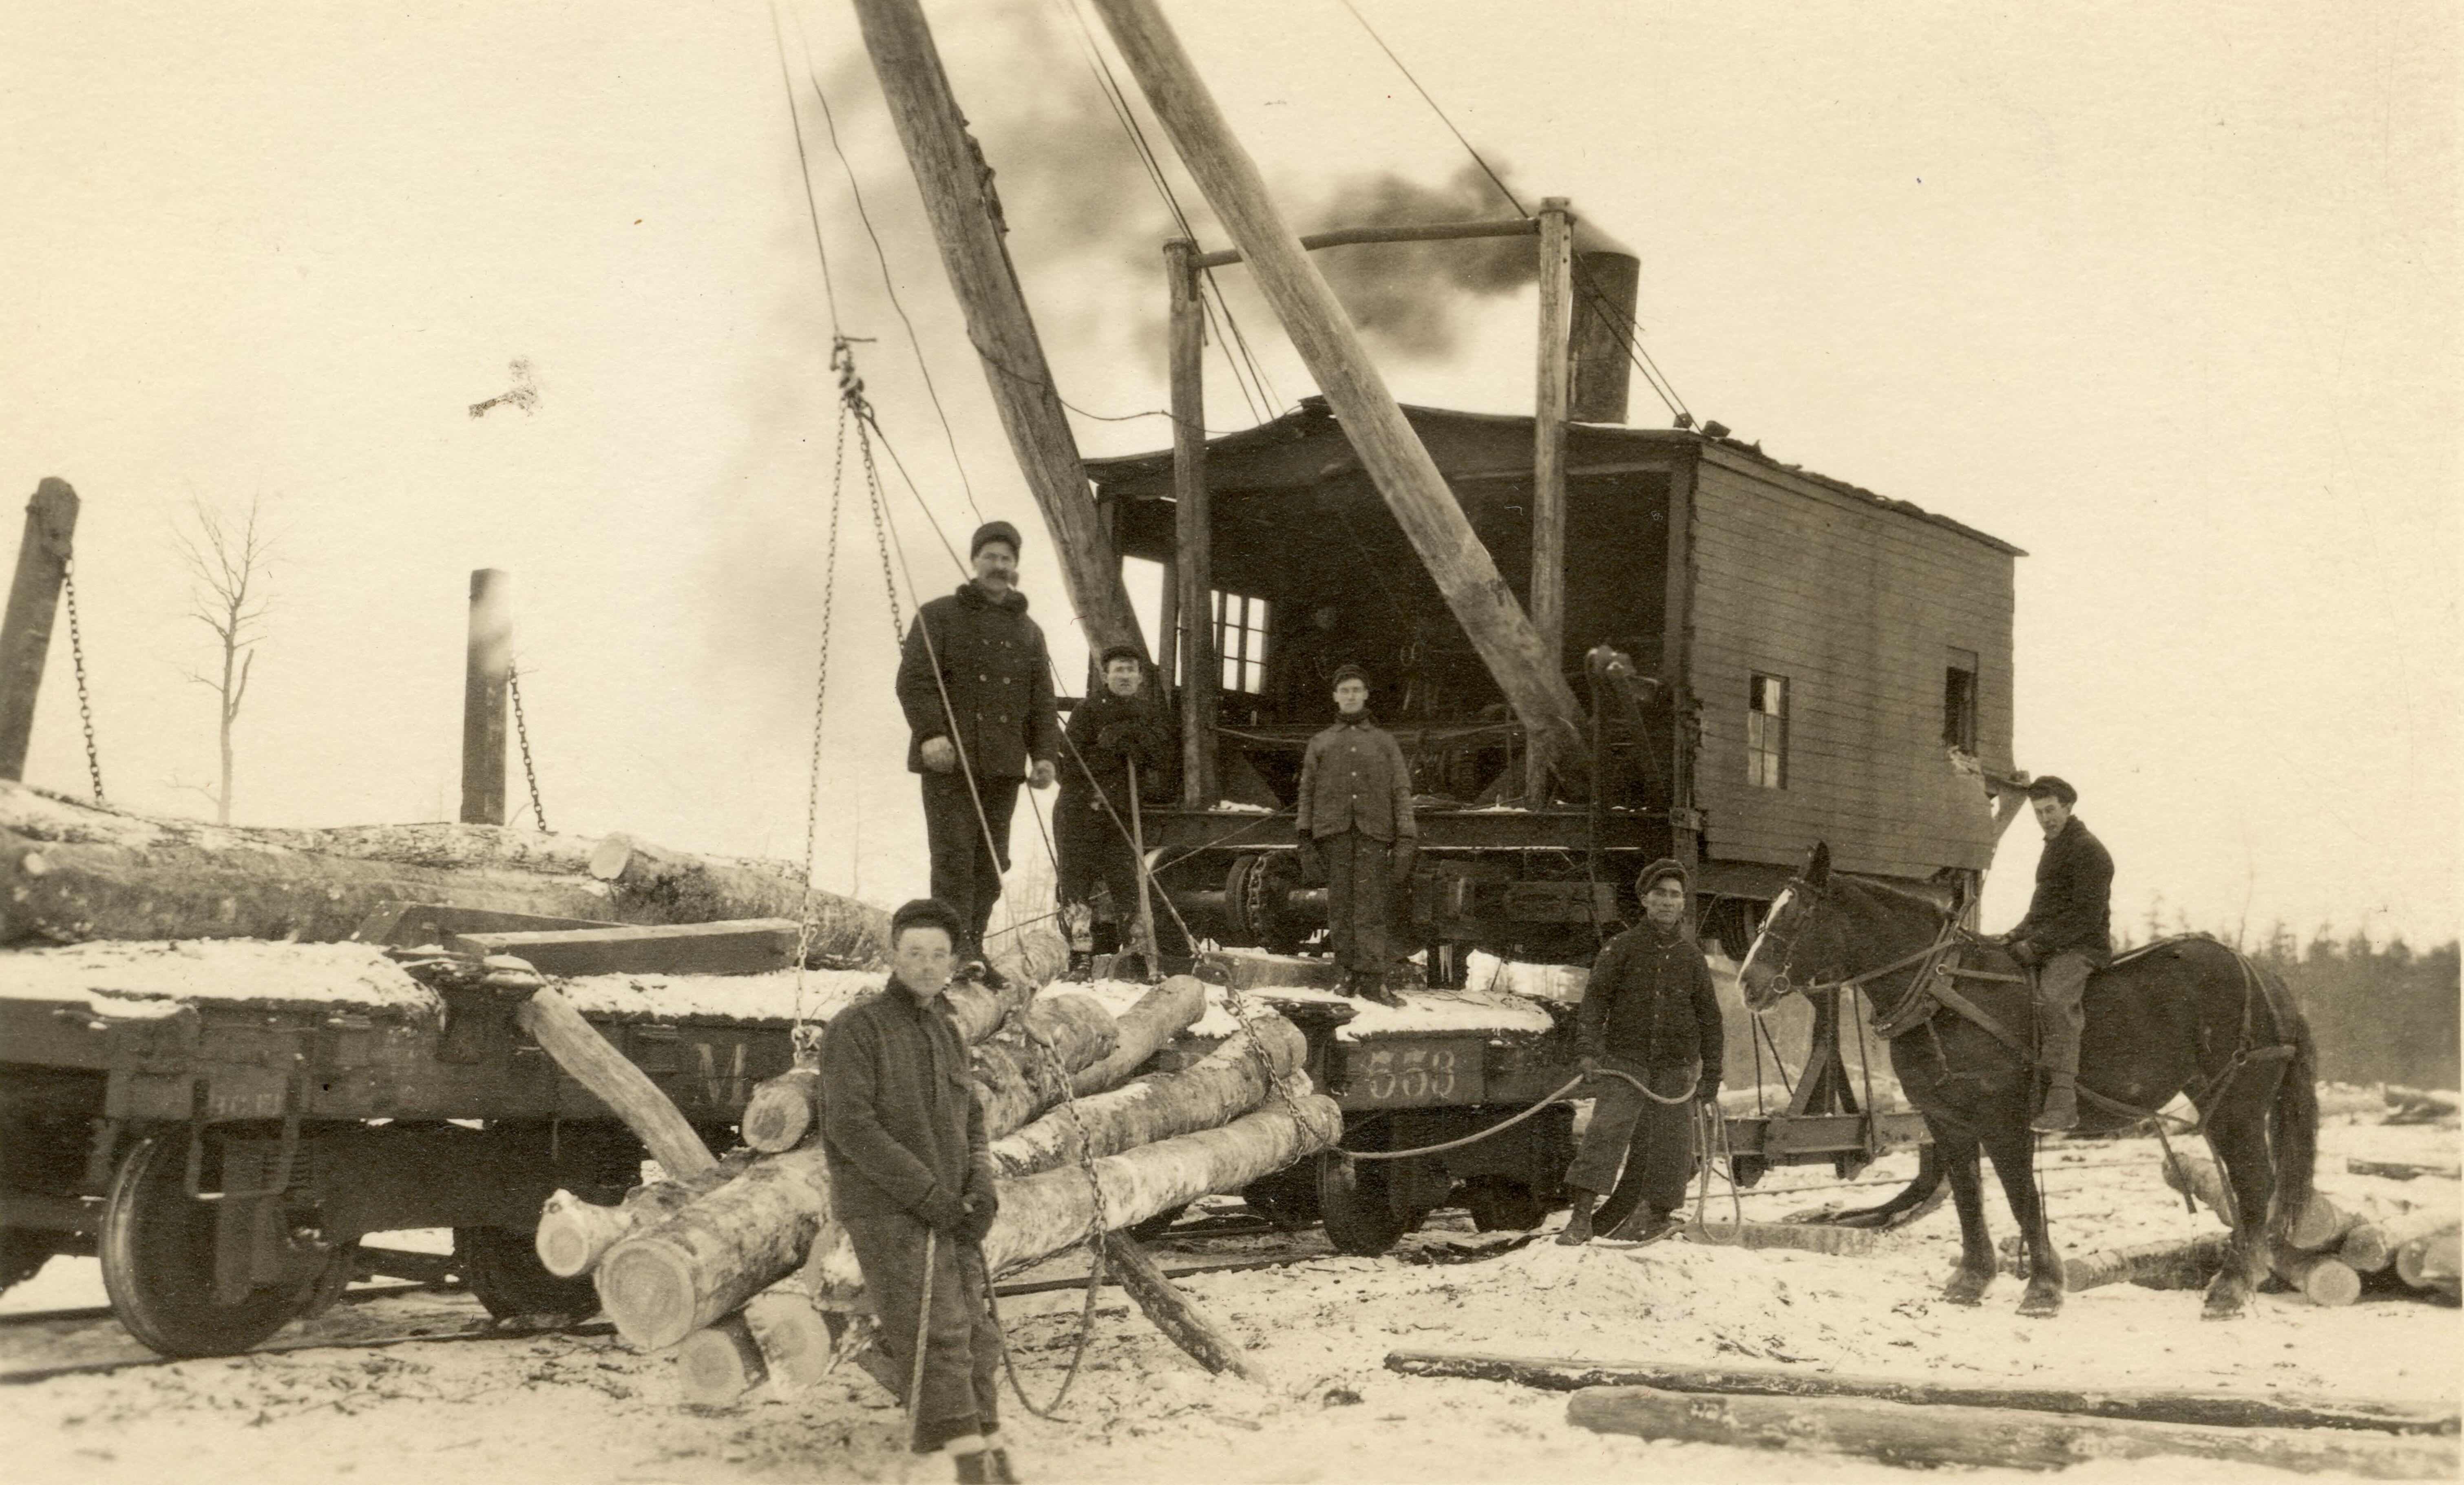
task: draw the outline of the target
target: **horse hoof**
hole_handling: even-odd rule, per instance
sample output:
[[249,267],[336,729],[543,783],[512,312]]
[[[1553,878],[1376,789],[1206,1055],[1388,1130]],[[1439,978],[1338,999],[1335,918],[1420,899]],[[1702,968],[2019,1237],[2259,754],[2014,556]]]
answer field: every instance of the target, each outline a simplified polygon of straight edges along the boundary
[[2223,1321],[2240,1319],[2246,1314],[2246,1303],[2239,1296],[2229,1299],[2211,1297],[2203,1306],[2201,1317],[2203,1321]]
[[1991,1276],[1979,1276],[1963,1270],[1947,1283],[1942,1293],[1942,1299],[1947,1302],[1971,1307],[1979,1305],[1991,1280]]
[[2063,1298],[2059,1291],[2032,1285],[2024,1296],[2016,1311],[2021,1317],[2045,1318],[2057,1314],[2062,1307]]

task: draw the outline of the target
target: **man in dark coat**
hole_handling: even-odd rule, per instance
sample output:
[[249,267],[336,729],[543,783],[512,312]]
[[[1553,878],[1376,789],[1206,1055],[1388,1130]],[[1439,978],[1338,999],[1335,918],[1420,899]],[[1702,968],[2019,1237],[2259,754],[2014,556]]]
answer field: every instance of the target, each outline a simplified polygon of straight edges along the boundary
[[977,576],[951,595],[922,604],[905,641],[895,688],[912,734],[908,768],[920,775],[931,862],[931,891],[960,914],[960,972],[983,974],[983,936],[1007,866],[1009,832],[1022,781],[1043,789],[1054,782],[1060,728],[1044,636],[1015,585],[1020,537],[1015,526],[997,520],[976,530],[969,556]]
[[1309,742],[1300,777],[1296,836],[1305,879],[1327,883],[1333,957],[1346,975],[1346,992],[1386,1004],[1400,1003],[1388,982],[1390,905],[1394,893],[1408,888],[1418,854],[1410,770],[1394,736],[1375,725],[1366,708],[1369,691],[1366,675],[1355,666],[1338,668],[1333,690],[1339,719]]
[[1573,1210],[1559,1243],[1578,1246],[1594,1237],[1594,1209],[1601,1194],[1617,1188],[1621,1167],[1642,1202],[1620,1234],[1647,1239],[1668,1232],[1696,1160],[1690,1102],[1714,1103],[1720,1084],[1724,1045],[1722,1015],[1706,961],[1687,923],[1692,890],[1683,866],[1663,858],[1645,868],[1636,883],[1645,909],[1645,922],[1609,941],[1595,962],[1577,1014],[1578,1063],[1586,1074],[1620,1073],[1648,1084],[1650,1096],[1621,1077],[1595,1077],[1594,1115],[1567,1176]]
[[2032,1126],[2042,1133],[2061,1131],[2076,1125],[2076,1078],[2083,1023],[2083,990],[2093,970],[2110,963],[2109,903],[2114,865],[2108,851],[2073,813],[2078,792],[2064,780],[2049,774],[2029,785],[2030,802],[2045,837],[2029,909],[2005,938],[2010,951],[2023,964],[2036,967],[2040,1050],[2049,1079],[2044,1103]]
[[[1130,778],[1133,768],[1141,805],[1165,800],[1174,732],[1162,707],[1145,688],[1145,663],[1135,647],[1118,644],[1102,652],[1102,688],[1073,710],[1066,732],[1068,756],[1063,760],[1054,824],[1058,856],[1057,898],[1065,910],[1089,906],[1100,882],[1109,900],[1103,920],[1094,925],[1088,952],[1112,952],[1122,948],[1138,901],[1137,858],[1127,830],[1133,821]],[[1072,968],[1084,963],[1073,943]]]
[[997,1432],[1000,1337],[988,1317],[978,1250],[999,1209],[981,1108],[974,1097],[968,1051],[942,995],[952,974],[960,916],[940,900],[918,900],[900,906],[891,922],[891,972],[884,990],[848,1007],[828,1023],[820,1046],[820,1125],[835,1215],[847,1232],[881,1326],[880,1341],[902,1378],[914,1376],[917,1323],[927,1314],[921,1386],[909,1401],[916,1452],[950,1452],[959,1480],[1001,1481],[1012,1476]]

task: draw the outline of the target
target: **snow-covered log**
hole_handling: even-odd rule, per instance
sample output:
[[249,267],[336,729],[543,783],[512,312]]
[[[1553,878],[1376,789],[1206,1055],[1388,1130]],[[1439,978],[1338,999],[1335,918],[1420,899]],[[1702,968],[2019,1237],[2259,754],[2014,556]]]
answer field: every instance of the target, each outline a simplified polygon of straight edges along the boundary
[[2272,1262],[2277,1275],[2299,1291],[2315,1305],[2322,1307],[2341,1307],[2357,1301],[2362,1286],[2357,1272],[2333,1255],[2286,1250],[2276,1253]]
[[2394,1261],[2397,1252],[2408,1244],[2441,1232],[2456,1230],[2464,1217],[2453,1206],[2424,1206],[2390,1216],[2361,1220],[2346,1235],[2338,1256],[2357,1271],[2365,1273],[2383,1271]]
[[2460,1419],[2453,1409],[2409,1402],[2308,1396],[2300,1393],[2204,1391],[2123,1387],[2070,1388],[1816,1371],[1801,1366],[1714,1365],[1659,1359],[1598,1361],[1447,1351],[1398,1350],[1385,1357],[1385,1368],[1405,1375],[1508,1382],[1546,1390],[1573,1391],[1609,1386],[1646,1387],[1671,1392],[1803,1399],[1853,1397],[1902,1404],[2005,1409],[2216,1427],[2367,1430],[2398,1433],[2454,1434]]
[[1822,1253],[1835,1256],[1864,1256],[1873,1254],[1880,1236],[1875,1231],[1820,1224],[1788,1224],[1711,1220],[1688,1225],[1682,1234],[1687,1240],[1706,1244],[1760,1249],[1791,1249]]
[[1116,1021],[1117,1042],[1111,1054],[1072,1075],[1072,1091],[1081,1097],[1115,1087],[1132,1077],[1154,1054],[1206,1013],[1205,986],[1192,975],[1175,975],[1150,990]]
[[[1333,1146],[1342,1134],[1342,1113],[1331,1099],[1314,1093],[1298,1099],[1299,1117],[1277,1102],[1223,1125],[1144,1146],[1094,1161],[1107,1231],[1116,1231],[1210,1193],[1236,1190]],[[1032,1265],[1087,1238],[1095,1223],[1095,1203],[1084,1170],[1076,1165],[1000,1184],[1001,1209],[982,1247],[987,1263],[996,1278]],[[859,1302],[863,1283],[850,1243],[833,1227],[803,1268],[806,1286],[825,1305],[847,1309]]]
[[[1072,1108],[1056,1108],[996,1142],[990,1150],[999,1174],[1017,1177],[1047,1170],[1078,1158],[1078,1131],[1084,1128],[1090,1157],[1100,1157],[1195,1130],[1221,1125],[1265,1100],[1271,1089],[1270,1074],[1246,1037],[1235,1037],[1187,1069],[1175,1073],[1151,1075],[1115,1089],[1079,1099]],[[1258,1041],[1275,1075],[1287,1077],[1302,1091],[1309,1089],[1307,1076],[1297,1071],[1308,1055],[1303,1035],[1283,1016],[1267,1015],[1253,1022]]]
[[2459,1461],[2454,1440],[2376,1435],[2354,1430],[2234,1428],[2085,1417],[2042,1411],[1907,1404],[1847,1398],[1779,1398],[1671,1392],[1645,1387],[1602,1387],[1577,1392],[1569,1402],[1568,1420],[1578,1427],[1648,1438],[1872,1457],[1903,1466],[1958,1465],[2052,1470],[2094,1460],[2179,1456],[2307,1473],[2332,1473],[2370,1478],[2453,1478]]
[[996,1140],[1017,1129],[1061,1101],[1063,1092],[1046,1074],[1042,1055],[1030,1042],[1030,1037],[1049,1044],[1065,1079],[1111,1055],[1119,1039],[1115,1021],[1099,1001],[1083,994],[1040,995],[1026,1011],[1024,1034],[1015,1026],[1005,1027],[976,1045],[972,1059],[978,1102],[983,1110],[988,1137]]
[[624,1056],[557,991],[543,987],[534,992],[516,1011],[516,1024],[531,1035],[560,1066],[624,1121],[666,1172],[687,1178],[716,1165],[715,1158],[667,1095],[634,1063]]
[[1111,1232],[1104,1242],[1108,1268],[1154,1325],[1212,1374],[1229,1371],[1260,1386],[1272,1386],[1266,1374],[1202,1307],[1175,1286],[1146,1253],[1127,1233]]

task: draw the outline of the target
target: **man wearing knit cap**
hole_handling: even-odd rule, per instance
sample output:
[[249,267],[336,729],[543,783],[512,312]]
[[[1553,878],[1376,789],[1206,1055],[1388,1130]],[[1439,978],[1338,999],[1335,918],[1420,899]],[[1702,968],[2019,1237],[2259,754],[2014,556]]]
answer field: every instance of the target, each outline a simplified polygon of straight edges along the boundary
[[1396,893],[1408,889],[1418,852],[1410,771],[1394,737],[1375,724],[1367,710],[1368,678],[1356,665],[1337,668],[1332,688],[1339,719],[1309,742],[1300,777],[1296,838],[1305,880],[1325,882],[1333,957],[1346,977],[1346,992],[1392,1006],[1400,1002],[1388,984],[1390,903]]
[[2072,812],[2079,795],[2065,780],[2048,774],[2028,786],[2031,805],[2045,837],[2029,910],[2005,937],[2009,951],[2023,964],[2036,967],[2041,1056],[2049,1078],[2044,1103],[2032,1126],[2041,1132],[2056,1132],[2075,1126],[2078,1059],[2083,1024],[2083,991],[2093,970],[2110,963],[2109,900],[2114,865],[2108,851]]
[[1022,782],[1042,790],[1054,782],[1060,730],[1045,639],[1015,584],[1021,538],[1014,525],[994,520],[977,528],[969,545],[975,577],[949,595],[922,604],[905,640],[895,688],[911,732],[909,771],[919,775],[931,859],[931,891],[958,912],[960,973],[999,980],[983,962],[983,936],[1007,866],[1010,826]]
[[1058,861],[1057,900],[1065,909],[1089,908],[1099,883],[1107,900],[1105,920],[1090,925],[1089,941],[1084,950],[1072,941],[1070,969],[1083,969],[1091,954],[1112,952],[1124,947],[1138,902],[1138,863],[1128,830],[1133,818],[1130,779],[1134,775],[1141,805],[1165,802],[1173,732],[1167,712],[1145,688],[1145,661],[1135,646],[1114,644],[1101,653],[1101,686],[1073,710],[1066,733],[1069,755],[1064,759],[1053,823]]
[[959,1481],[1006,1482],[1014,1477],[997,1428],[1001,1337],[987,1315],[979,1246],[998,1213],[999,1199],[981,1106],[973,1096],[967,1046],[946,1005],[960,915],[939,900],[915,900],[899,906],[890,922],[891,971],[884,989],[848,1006],[827,1024],[820,1045],[819,1122],[833,1213],[847,1234],[881,1326],[879,1340],[902,1379],[915,1376],[918,1323],[928,1311],[921,1385],[908,1401],[917,1452],[947,1451]]
[[1576,1017],[1580,1067],[1592,1077],[1595,1101],[1592,1120],[1566,1177],[1573,1209],[1559,1243],[1578,1246],[1594,1237],[1594,1209],[1604,1191],[1635,1190],[1641,1204],[1617,1234],[1649,1239],[1667,1233],[1695,1162],[1690,1102],[1715,1102],[1721,1078],[1724,1040],[1722,1015],[1706,962],[1689,928],[1690,883],[1683,865],[1662,858],[1646,867],[1636,881],[1646,921],[1609,941],[1595,962]]

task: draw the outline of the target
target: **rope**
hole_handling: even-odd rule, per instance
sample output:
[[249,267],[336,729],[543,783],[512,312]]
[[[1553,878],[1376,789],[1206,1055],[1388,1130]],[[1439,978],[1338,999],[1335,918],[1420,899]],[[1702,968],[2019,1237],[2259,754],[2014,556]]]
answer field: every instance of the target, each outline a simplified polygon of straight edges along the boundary
[[921,1387],[925,1372],[932,1305],[932,1295],[938,1238],[938,1232],[928,1227],[924,1251],[922,1277],[909,1387],[907,1398],[910,1425],[910,1452],[921,1452]]
[[1360,1151],[1337,1147],[1333,1152],[1352,1160],[1391,1161],[1446,1151],[1478,1143],[1529,1120],[1546,1108],[1568,1098],[1570,1092],[1593,1077],[1617,1078],[1633,1085],[1651,1101],[1667,1106],[1694,1102],[1690,1092],[1674,1097],[1660,1096],[1641,1080],[1618,1070],[1603,1067],[1591,1074],[1578,1074],[1540,1101],[1474,1134],[1442,1143],[1400,1150]]

